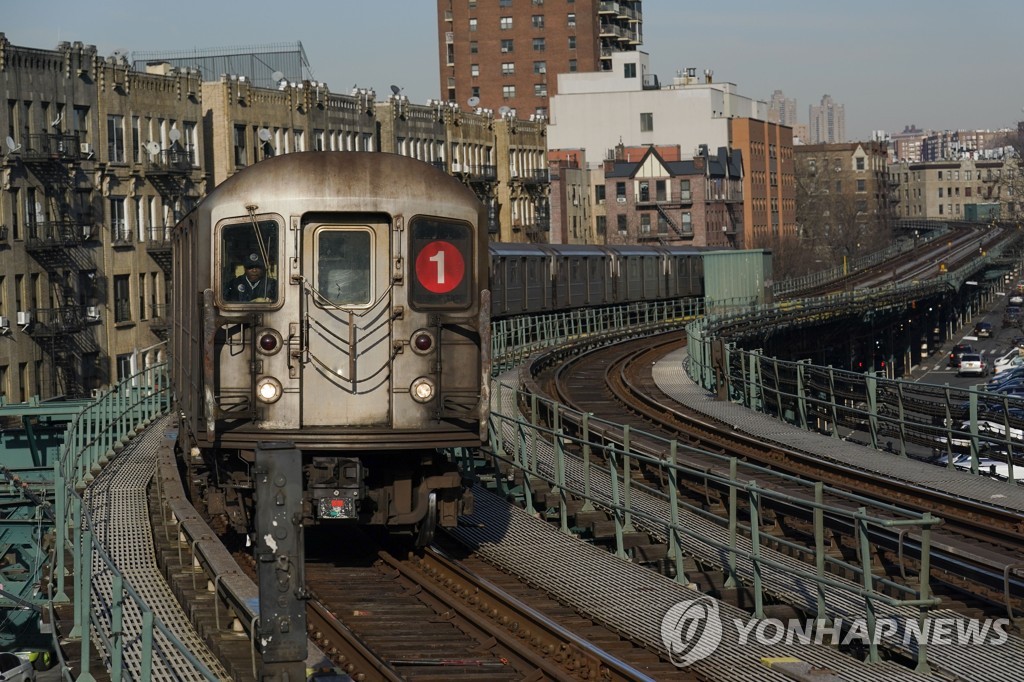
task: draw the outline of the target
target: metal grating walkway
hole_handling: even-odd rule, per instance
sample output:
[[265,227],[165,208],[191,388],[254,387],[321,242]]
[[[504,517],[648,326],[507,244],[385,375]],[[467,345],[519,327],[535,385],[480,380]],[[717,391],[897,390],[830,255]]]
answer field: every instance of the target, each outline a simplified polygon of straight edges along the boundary
[[[613,573],[608,565],[593,570],[594,560],[589,558],[585,567],[573,564],[578,572],[567,586],[564,568],[569,547],[546,554],[540,552],[539,538],[531,537],[527,543],[498,538],[477,541],[497,543],[482,553],[493,553],[512,566],[525,566],[542,572],[534,579],[578,609],[618,628],[630,627],[630,635],[665,654],[660,637],[660,620],[670,606],[681,600],[697,598],[701,593],[681,587],[670,579],[594,548],[618,569]],[[703,665],[716,666],[708,672],[717,679],[762,679],[768,672],[763,668],[741,668],[746,672],[739,674],[743,661],[758,661],[762,657],[791,656],[842,673],[843,679],[857,680],[898,679],[927,679],[898,664],[862,664],[826,646],[779,644],[759,649],[752,641],[741,647],[737,635],[727,627],[721,648],[710,658],[693,664],[694,671],[704,674]],[[1024,656],[1024,640],[1013,634],[1000,647],[929,646],[928,661],[946,679],[1017,682],[1020,678],[1018,667]],[[812,580],[767,568],[761,573],[765,591],[785,603],[800,606],[814,614],[817,606],[817,586]],[[828,617],[846,620],[864,618],[864,602],[851,592],[825,587]],[[729,542],[727,528],[681,508],[680,525],[726,546]],[[712,545],[687,535],[680,544],[684,553],[723,569],[727,564],[727,555]],[[632,507],[656,519],[669,519],[668,501],[633,488]],[[591,491],[596,503],[611,501],[611,481],[605,472],[591,468]],[[878,618],[894,618],[904,632],[903,623],[916,617],[917,609],[892,607],[878,603],[875,610]],[[554,454],[549,444],[538,442],[538,467],[547,478],[554,479]],[[651,602],[645,586],[636,595],[633,588],[650,580],[671,586],[673,596]],[[806,563],[762,546],[760,556],[797,569],[810,570]],[[582,490],[582,466],[578,458],[566,457],[566,479]],[[736,574],[749,585],[752,581],[753,565],[749,559],[737,557]],[[749,613],[721,603],[723,619],[751,620]],[[663,539],[663,530],[634,515],[633,525]],[[513,447],[517,440],[510,424],[504,422],[506,447]],[[963,619],[952,610],[933,610],[932,616]],[[750,551],[750,538],[737,538],[739,548]],[[855,583],[832,576],[836,581],[846,583],[854,593],[859,587]],[[901,648],[906,654],[916,655],[916,644]],[[505,397],[504,404],[515,404],[513,398]],[[640,611],[621,612],[635,605]],[[522,556],[513,552],[525,546]],[[499,397],[499,390],[492,390],[492,396]]]
[[[169,417],[165,417],[152,424],[105,467],[83,494],[83,499],[92,516],[96,542],[104,548],[112,561],[154,614],[185,646],[191,653],[221,679],[228,679],[228,674],[202,641],[171,591],[156,562],[147,497],[147,487],[155,472],[159,452],[166,434]],[[163,634],[155,632],[151,680],[200,680],[205,679],[190,661],[178,651]],[[124,600],[122,637],[125,664],[134,679],[142,679],[142,615],[134,601]],[[113,595],[112,576],[102,558],[95,553],[92,561],[94,601],[110,605]],[[109,638],[112,628],[108,610],[93,608]]]

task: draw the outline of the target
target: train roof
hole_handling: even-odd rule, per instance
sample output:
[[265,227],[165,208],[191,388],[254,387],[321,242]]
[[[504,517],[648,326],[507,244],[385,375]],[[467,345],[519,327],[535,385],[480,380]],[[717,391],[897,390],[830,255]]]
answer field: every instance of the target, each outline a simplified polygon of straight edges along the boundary
[[627,244],[621,244],[617,245],[608,245],[604,248],[617,255],[624,256],[638,256],[663,255],[667,252],[663,247]]
[[489,247],[492,254],[502,256],[542,256],[547,254],[540,244],[524,243],[516,243],[490,242]]

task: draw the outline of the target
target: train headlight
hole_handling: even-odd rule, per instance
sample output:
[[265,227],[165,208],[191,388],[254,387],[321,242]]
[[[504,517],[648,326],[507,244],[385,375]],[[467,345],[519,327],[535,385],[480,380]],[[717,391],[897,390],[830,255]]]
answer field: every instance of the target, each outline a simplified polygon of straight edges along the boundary
[[260,352],[266,355],[272,355],[277,353],[282,347],[282,335],[275,330],[267,328],[260,330],[257,334],[257,345]]
[[421,403],[426,403],[435,397],[435,385],[433,381],[426,377],[420,377],[411,384],[410,391],[414,400]]
[[282,384],[275,377],[263,377],[257,384],[256,390],[257,398],[261,401],[268,404],[274,403],[282,396]]
[[411,346],[416,353],[420,354],[424,354],[430,351],[434,345],[434,336],[428,329],[418,329],[412,336]]

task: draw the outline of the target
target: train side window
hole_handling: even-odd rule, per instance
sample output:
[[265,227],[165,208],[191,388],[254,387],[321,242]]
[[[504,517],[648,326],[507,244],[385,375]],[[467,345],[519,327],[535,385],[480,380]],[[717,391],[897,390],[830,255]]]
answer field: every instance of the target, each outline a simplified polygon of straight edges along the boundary
[[240,222],[223,224],[220,231],[220,263],[223,300],[228,303],[250,304],[275,303],[279,298],[278,281],[278,269],[279,248],[278,244],[279,226],[277,221],[268,219],[256,220],[241,218]]
[[373,300],[371,296],[372,234],[364,229],[347,229],[343,230],[325,229],[318,232],[316,245],[317,285],[320,302],[340,306],[362,306],[370,304]]

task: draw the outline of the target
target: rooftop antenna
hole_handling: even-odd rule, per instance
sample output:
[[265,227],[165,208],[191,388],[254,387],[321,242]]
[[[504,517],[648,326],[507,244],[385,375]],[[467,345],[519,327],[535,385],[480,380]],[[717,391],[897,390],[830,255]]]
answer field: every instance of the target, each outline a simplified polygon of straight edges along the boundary
[[471,108],[476,108],[480,103],[480,98],[476,96],[471,96],[467,101],[467,105]]
[[279,89],[283,90],[287,85],[287,80],[283,72],[279,70],[275,70],[271,75],[271,79],[272,79]]
[[267,142],[270,140],[271,136],[269,129],[265,128],[261,128],[258,132],[259,139],[263,142]]
[[50,124],[52,128],[59,129],[60,124],[63,118],[63,112],[58,112],[57,116]]
[[265,158],[269,158],[274,156],[274,151],[269,141],[271,138],[271,132],[266,128],[261,128],[258,132],[258,137],[262,143],[262,150]]
[[12,136],[6,136],[6,144],[8,149],[8,153],[16,153],[21,149],[21,145],[17,143]]
[[393,95],[398,96],[401,92],[402,89],[400,88],[396,85],[392,84],[390,87],[391,91],[392,91]]
[[176,128],[171,128],[168,134],[168,136],[171,142],[172,146],[176,145],[179,141],[181,136],[181,132]]
[[147,151],[150,156],[155,156],[159,154],[161,150],[160,144],[155,141],[148,141],[145,146]]
[[503,106],[499,108],[499,114],[503,117],[507,115],[511,112],[511,108],[507,106]]

